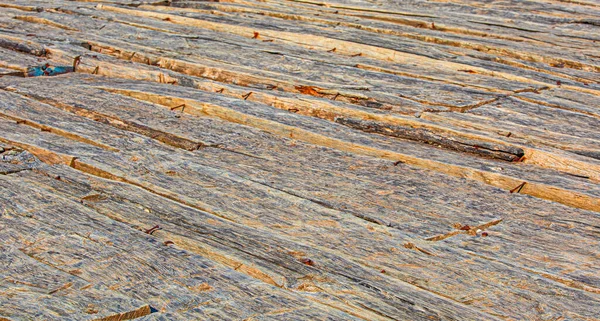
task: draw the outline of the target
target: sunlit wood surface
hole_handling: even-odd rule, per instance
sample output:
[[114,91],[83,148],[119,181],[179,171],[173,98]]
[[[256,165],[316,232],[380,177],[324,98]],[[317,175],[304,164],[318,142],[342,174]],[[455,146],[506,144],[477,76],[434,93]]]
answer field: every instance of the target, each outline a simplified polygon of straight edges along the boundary
[[[0,320],[600,320],[600,2],[593,0],[536,0],[522,1],[422,0],[400,1],[337,0],[333,1],[277,0],[180,1],[149,3],[134,1],[0,1],[0,108]],[[55,76],[23,77],[28,68],[46,64],[69,67],[77,55],[81,60],[75,71]]]

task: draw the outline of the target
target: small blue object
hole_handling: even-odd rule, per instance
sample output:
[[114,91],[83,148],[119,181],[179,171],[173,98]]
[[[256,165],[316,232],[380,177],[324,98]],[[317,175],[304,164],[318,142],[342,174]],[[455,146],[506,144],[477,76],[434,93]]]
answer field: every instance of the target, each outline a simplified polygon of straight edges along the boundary
[[33,67],[28,68],[27,73],[27,77],[48,76],[53,76],[66,73],[73,72],[75,68],[68,66],[50,66],[49,63],[41,66]]
[[80,56],[76,56],[73,62],[73,66],[52,66],[47,63],[41,66],[33,67],[28,68],[26,75],[27,77],[48,76],[53,76],[66,73],[74,72],[76,68],[80,61]]
[[28,68],[27,72],[27,76],[30,77],[43,76],[44,74],[45,69],[47,69],[47,65],[43,65],[45,66],[33,67]]

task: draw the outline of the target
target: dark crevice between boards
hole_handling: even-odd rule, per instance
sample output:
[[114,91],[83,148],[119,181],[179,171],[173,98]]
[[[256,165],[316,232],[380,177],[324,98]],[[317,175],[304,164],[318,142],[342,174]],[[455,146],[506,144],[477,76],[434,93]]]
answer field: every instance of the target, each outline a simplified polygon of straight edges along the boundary
[[[50,98],[21,93],[13,91],[15,93],[20,94],[26,97],[35,99],[43,103],[68,112],[123,130],[139,134],[150,138],[170,146],[189,151],[193,151],[208,148],[215,148],[244,156],[268,161],[268,159],[224,147],[220,144],[211,144],[195,141],[173,134],[155,129],[145,125],[100,113],[83,108],[59,102]],[[180,117],[178,114],[174,117]]]
[[514,162],[523,157],[525,153],[521,148],[486,142],[457,137],[447,136],[442,136],[424,128],[414,128],[402,126],[391,125],[378,122],[341,117],[336,117],[334,121],[340,124],[369,133],[375,133],[424,143],[452,150],[474,154],[481,156],[510,162]]
[[0,143],[4,143],[12,145],[27,151],[35,156],[41,161],[49,165],[59,164],[63,164],[68,166],[83,173],[97,177],[126,184],[137,187],[164,198],[169,199],[177,203],[202,211],[231,222],[236,222],[228,217],[217,213],[209,209],[182,199],[180,195],[168,190],[164,190],[160,187],[152,184],[143,184],[128,179],[124,177],[118,176],[80,160],[79,157],[65,154],[60,154],[50,150],[25,143],[10,140],[0,137]]
[[437,110],[427,109],[424,111],[431,112],[458,112],[463,113],[476,108],[496,102],[500,97],[496,97],[491,99],[481,101],[470,105],[462,106],[458,106],[450,104],[442,103],[437,103],[400,94],[399,93],[398,97],[407,99],[424,105],[441,108],[439,107],[448,108],[445,110]]
[[17,174],[24,171],[31,170],[31,168],[21,168],[7,169],[3,169],[1,165],[0,166],[0,175],[6,175]]
[[14,51],[20,52],[32,55],[39,57],[47,57],[48,51],[44,47],[38,44],[32,42],[26,43],[21,39],[0,35],[0,47]]
[[47,132],[80,142],[114,152],[118,152],[118,149],[86,138],[63,130],[52,127],[34,122],[29,120],[11,116],[5,114],[0,111],[0,118],[8,119],[16,122],[16,124],[23,125],[38,129],[42,131]]
[[11,175],[20,173],[25,171],[32,170],[32,168],[23,165],[19,166],[9,166],[8,168],[2,164],[2,162],[0,159],[0,175]]
[[271,185],[248,178],[248,180],[266,187],[272,189],[276,190],[291,196],[297,198],[303,199],[316,204],[325,208],[344,213],[348,213],[355,217],[370,223],[372,223],[383,226],[400,229],[396,224],[391,223],[387,223],[379,219],[371,217],[370,216],[339,208],[324,201],[306,197],[297,194],[290,191],[278,188]]
[[[83,108],[62,103],[50,98],[29,94],[24,94],[17,91],[10,91],[25,97],[33,99],[61,110],[80,116],[123,130],[135,133],[154,139],[167,145],[189,151],[193,151],[205,147],[215,147],[201,142],[197,142],[168,133],[154,129],[150,127],[130,121],[120,119]],[[80,141],[94,145],[100,144],[86,139]],[[102,147],[106,150],[117,151],[119,149]],[[22,120],[27,124],[30,122]]]

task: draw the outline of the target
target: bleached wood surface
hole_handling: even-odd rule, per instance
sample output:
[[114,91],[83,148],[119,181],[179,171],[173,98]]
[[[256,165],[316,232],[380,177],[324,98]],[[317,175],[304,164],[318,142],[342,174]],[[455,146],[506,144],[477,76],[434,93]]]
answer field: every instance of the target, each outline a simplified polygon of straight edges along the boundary
[[588,0],[473,1],[467,0],[409,1],[377,1],[231,0],[222,2],[182,1],[147,3],[136,1],[0,1],[0,74],[13,73],[46,63],[69,66],[75,56],[82,56],[77,72],[51,77],[0,76],[0,320],[600,320],[600,2]]

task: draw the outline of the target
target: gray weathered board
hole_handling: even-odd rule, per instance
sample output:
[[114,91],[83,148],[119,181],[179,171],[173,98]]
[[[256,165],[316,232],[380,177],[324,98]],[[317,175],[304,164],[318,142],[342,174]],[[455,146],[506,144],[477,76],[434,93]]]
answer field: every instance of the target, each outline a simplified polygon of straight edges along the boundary
[[[93,0],[73,1],[0,0],[0,320],[600,320],[600,2],[593,0],[472,1],[290,0],[162,1]],[[77,55],[82,59],[75,72],[55,76],[23,77],[29,66],[69,66]]]

